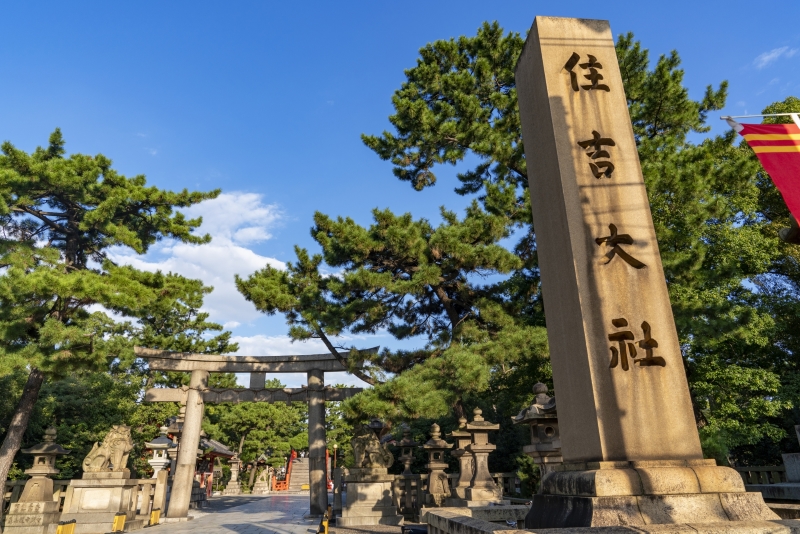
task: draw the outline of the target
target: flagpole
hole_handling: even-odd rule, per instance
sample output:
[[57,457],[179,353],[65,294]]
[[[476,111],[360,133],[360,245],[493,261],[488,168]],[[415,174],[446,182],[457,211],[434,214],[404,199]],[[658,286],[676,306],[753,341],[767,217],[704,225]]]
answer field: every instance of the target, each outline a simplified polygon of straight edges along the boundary
[[722,120],[738,118],[747,118],[760,117],[783,116],[790,116],[798,114],[796,113],[777,113],[773,114],[758,114],[752,115],[730,116],[721,116],[720,119]]

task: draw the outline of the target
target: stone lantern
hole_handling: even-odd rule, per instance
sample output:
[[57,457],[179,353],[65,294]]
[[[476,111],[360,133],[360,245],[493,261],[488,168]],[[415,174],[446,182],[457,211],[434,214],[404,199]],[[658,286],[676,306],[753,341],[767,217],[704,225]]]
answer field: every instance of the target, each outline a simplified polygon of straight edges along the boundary
[[238,458],[238,454],[236,454],[228,461],[231,471],[231,478],[224,490],[222,495],[237,495],[241,494],[241,486],[238,478],[241,465],[243,462]]
[[168,428],[165,425],[160,428],[160,436],[149,442],[145,442],[145,447],[153,451],[153,457],[147,461],[152,466],[154,470],[152,478],[158,478],[158,473],[170,465],[171,461],[167,454],[169,449],[177,448],[171,439],[167,437]]
[[413,475],[412,474],[410,466],[414,459],[413,450],[420,445],[410,437],[410,428],[406,425],[403,430],[403,437],[397,444],[401,449],[401,454],[396,458],[402,462],[404,466],[404,470],[401,474],[405,476]]
[[43,442],[21,452],[34,456],[33,466],[24,473],[32,476],[26,483],[23,491],[18,502],[11,505],[9,512],[6,519],[4,532],[16,534],[45,534],[48,530],[49,525],[58,523],[60,517],[59,508],[59,503],[53,501],[53,482],[50,476],[61,472],[54,467],[57,457],[71,453],[55,443],[56,429],[51,427],[46,430]]
[[470,506],[486,505],[502,501],[502,489],[497,486],[490,474],[488,467],[488,455],[496,449],[496,445],[489,443],[488,436],[489,432],[499,430],[499,424],[493,424],[483,419],[481,409],[476,407],[473,412],[473,421],[466,424],[465,428],[472,436],[471,443],[465,448],[472,456],[474,467],[473,475],[470,485],[466,490],[466,498]]
[[431,425],[431,439],[421,446],[428,453],[428,462],[425,467],[429,470],[429,475],[427,489],[425,493],[425,506],[431,507],[436,506],[441,506],[446,498],[450,496],[450,492],[447,475],[444,471],[448,464],[444,461],[444,452],[454,446],[441,439],[440,426],[435,423]]
[[462,417],[459,421],[458,429],[453,431],[447,436],[455,440],[455,449],[451,452],[451,456],[457,458],[459,465],[459,476],[451,490],[451,496],[446,501],[446,506],[463,506],[466,498],[466,490],[470,485],[473,475],[473,457],[466,449],[470,445],[472,438],[472,434],[466,430],[467,419]]
[[529,424],[531,444],[524,446],[523,451],[534,460],[540,470],[541,477],[554,470],[554,467],[563,463],[563,458],[561,454],[561,446],[555,398],[548,395],[548,387],[542,383],[537,383],[533,389],[535,396],[532,404],[511,420],[515,424]]

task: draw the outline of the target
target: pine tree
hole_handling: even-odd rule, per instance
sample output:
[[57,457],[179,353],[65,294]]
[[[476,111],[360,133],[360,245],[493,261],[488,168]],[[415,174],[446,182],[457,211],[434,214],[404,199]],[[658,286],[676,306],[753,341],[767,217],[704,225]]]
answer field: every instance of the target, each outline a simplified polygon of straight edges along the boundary
[[188,220],[174,208],[189,206],[218,195],[219,191],[204,193],[184,191],[177,193],[147,186],[144,176],[126,177],[113,170],[110,160],[102,155],[92,156],[77,154],[65,158],[64,141],[59,129],[50,136],[48,146],[28,154],[5,141],[0,158],[0,265],[5,270],[0,280],[0,367],[4,371],[23,368],[28,370],[28,379],[0,449],[0,481],[4,481],[20,444],[42,384],[46,377],[62,377],[80,370],[106,368],[120,350],[119,338],[130,335],[131,324],[116,322],[97,306],[123,315],[138,316],[131,310],[143,310],[161,298],[158,284],[149,284],[148,277],[135,269],[116,265],[107,257],[110,247],[123,246],[142,254],[158,240],[166,237],[189,243],[206,243],[210,236],[197,236],[192,233],[201,223],[200,219]]

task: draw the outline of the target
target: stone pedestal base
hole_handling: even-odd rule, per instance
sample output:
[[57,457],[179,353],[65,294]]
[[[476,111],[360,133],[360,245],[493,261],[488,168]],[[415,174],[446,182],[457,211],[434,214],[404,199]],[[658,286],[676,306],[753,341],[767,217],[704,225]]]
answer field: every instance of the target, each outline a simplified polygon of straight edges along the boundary
[[452,488],[451,496],[444,500],[444,507],[467,507],[471,508],[495,505],[505,505],[511,502],[502,500],[502,492],[500,488],[494,488],[490,489],[484,488],[473,488],[468,487],[464,488]]
[[534,496],[531,508],[525,520],[525,528],[549,528],[615,526],[641,526],[655,524],[707,523],[713,522],[775,520],[780,518],[767,507],[760,493],[746,493],[740,475],[732,469],[716,466],[713,460],[690,460],[658,462],[601,462],[577,465],[565,465],[558,471],[547,474],[543,480],[540,494]]
[[10,509],[5,519],[4,533],[19,534],[47,534],[48,530],[51,525],[55,527],[58,523],[60,519],[59,502],[49,501],[51,502],[23,502],[11,504]]
[[343,507],[341,517],[336,520],[336,526],[383,525],[402,525],[403,517],[397,513],[397,509],[392,499],[392,484],[394,480],[394,475],[388,475],[385,469],[350,469],[345,479],[347,486],[346,501]]
[[67,489],[61,521],[76,520],[75,534],[97,534],[110,532],[116,514],[122,512],[126,514],[125,531],[137,530],[143,528],[144,522],[136,517],[136,503],[138,488],[137,482],[128,478],[129,474],[126,470],[117,472],[84,473],[84,478],[72,480]]
[[270,493],[270,488],[268,482],[256,482],[253,487],[251,494],[256,495],[266,495]]
[[222,493],[224,495],[241,495],[241,486],[239,481],[230,481],[226,486]]
[[468,508],[474,508],[492,506],[503,506],[511,504],[509,500],[496,499],[490,500],[471,500],[455,498],[450,497],[445,500],[443,507]]

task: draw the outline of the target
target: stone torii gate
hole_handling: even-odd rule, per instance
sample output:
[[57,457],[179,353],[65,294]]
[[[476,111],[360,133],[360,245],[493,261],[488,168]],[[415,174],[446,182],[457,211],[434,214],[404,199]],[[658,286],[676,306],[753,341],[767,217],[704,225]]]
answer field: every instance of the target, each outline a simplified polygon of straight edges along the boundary
[[[343,365],[331,354],[279,356],[243,356],[182,353],[135,347],[136,355],[147,360],[151,370],[191,372],[190,386],[176,389],[156,388],[148,389],[145,394],[145,402],[180,402],[186,405],[185,416],[167,518],[186,518],[188,513],[195,467],[195,455],[199,442],[205,403],[274,402],[308,402],[310,516],[322,516],[328,505],[327,499],[326,458],[325,401],[342,401],[360,392],[362,388],[333,388],[324,386],[324,373],[346,371]],[[208,375],[212,372],[250,373],[250,388],[208,388]],[[298,373],[307,372],[307,388],[264,388],[266,373]]]

